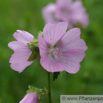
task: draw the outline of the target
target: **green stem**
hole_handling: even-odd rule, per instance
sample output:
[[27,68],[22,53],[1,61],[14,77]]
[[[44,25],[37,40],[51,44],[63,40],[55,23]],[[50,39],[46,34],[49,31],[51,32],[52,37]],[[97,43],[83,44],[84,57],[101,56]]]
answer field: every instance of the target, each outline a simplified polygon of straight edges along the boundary
[[49,103],[51,103],[51,91],[50,78],[50,72],[48,72],[48,91]]

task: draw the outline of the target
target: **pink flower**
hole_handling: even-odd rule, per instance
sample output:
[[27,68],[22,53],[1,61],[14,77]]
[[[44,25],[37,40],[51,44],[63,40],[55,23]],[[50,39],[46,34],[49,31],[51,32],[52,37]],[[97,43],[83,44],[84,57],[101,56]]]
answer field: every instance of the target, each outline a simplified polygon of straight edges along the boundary
[[85,28],[88,24],[89,23],[88,14],[87,15],[86,10],[83,6],[81,1],[79,0],[77,1],[75,1],[72,5],[72,12],[73,10],[72,17],[72,24],[80,23],[82,26],[83,27]]
[[[87,26],[89,21],[88,20],[88,16],[85,9],[82,4],[82,1],[80,0],[72,1],[74,0],[57,0],[56,5],[55,3],[53,7],[54,9],[52,10],[50,9],[51,7],[50,3],[47,7],[44,8],[42,14],[43,12],[44,21],[45,19],[46,23],[48,22],[52,23],[61,22],[59,21],[64,21],[68,22],[68,28],[71,28],[79,24],[79,26],[80,24],[83,28]],[[54,15],[54,16],[52,15],[53,13]]]
[[57,72],[65,70],[66,71],[70,73],[74,73],[78,72],[80,67],[80,63],[83,59],[85,56],[85,51],[87,48],[86,44],[85,44],[84,40],[80,39],[80,29],[78,28],[74,28],[66,32],[67,26],[68,24],[65,22],[61,22],[57,24],[52,24],[50,23],[46,24],[46,25],[43,30],[43,37],[40,33],[39,38],[39,45],[40,55],[41,57],[40,62],[43,68],[47,70],[49,72]]
[[44,9],[43,7],[42,14],[46,24],[47,23],[49,22],[52,23],[57,23],[58,21],[55,16],[56,6],[55,4],[52,3],[48,4]]
[[8,47],[12,49],[13,51],[14,49],[14,53],[11,57],[9,62],[12,64],[10,65],[12,69],[19,72],[19,73],[23,71],[26,67],[30,65],[33,61],[28,61],[28,59],[30,56],[32,52],[29,48],[27,44],[28,43],[29,43],[33,40],[33,36],[29,33],[25,31],[17,30],[18,31],[13,34],[14,38],[18,41],[13,41],[8,44]]
[[36,93],[32,92],[28,93],[19,103],[38,103],[39,97],[40,96]]

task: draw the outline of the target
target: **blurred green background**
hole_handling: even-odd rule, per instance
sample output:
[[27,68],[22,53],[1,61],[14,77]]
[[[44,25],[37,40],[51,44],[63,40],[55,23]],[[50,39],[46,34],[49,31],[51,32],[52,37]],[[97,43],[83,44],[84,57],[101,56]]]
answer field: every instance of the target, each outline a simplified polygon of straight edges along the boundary
[[[28,67],[21,73],[20,74],[10,68],[9,60],[13,52],[12,50],[8,48],[8,43],[15,40],[12,35],[18,29],[27,31],[37,37],[39,31],[42,31],[45,24],[43,19],[41,13],[42,8],[46,6],[47,4],[51,2],[55,2],[55,0],[0,0],[0,103],[18,103],[22,99],[25,94],[26,90],[28,89],[28,85],[32,85],[37,87],[42,88],[45,86],[47,87],[47,73],[36,60],[33,64]],[[89,15],[89,22],[90,20],[88,27],[83,30],[82,31],[81,38],[83,38],[86,42],[88,49],[86,52],[86,56],[82,62],[81,63],[81,67],[79,72],[75,74],[67,74],[65,71],[61,72],[57,80],[53,81],[54,80],[51,81],[52,85],[51,84],[52,90],[52,103],[60,103],[60,95],[75,95],[79,94],[96,95],[103,95],[103,0],[82,0],[83,4],[86,8]],[[45,95],[43,103],[49,103],[47,97]]]

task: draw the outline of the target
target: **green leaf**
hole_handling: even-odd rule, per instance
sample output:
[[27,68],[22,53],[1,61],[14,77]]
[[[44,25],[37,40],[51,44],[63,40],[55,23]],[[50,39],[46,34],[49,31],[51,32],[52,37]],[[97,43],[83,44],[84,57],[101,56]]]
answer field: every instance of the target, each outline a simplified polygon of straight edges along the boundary
[[58,77],[60,73],[61,72],[54,72],[53,75],[53,81],[58,78]]
[[39,55],[39,48],[38,47],[35,47],[31,48],[32,53],[29,58],[28,61],[32,61],[36,59],[37,59],[37,58]]
[[36,59],[38,57],[32,53],[29,58],[28,61],[32,61]]

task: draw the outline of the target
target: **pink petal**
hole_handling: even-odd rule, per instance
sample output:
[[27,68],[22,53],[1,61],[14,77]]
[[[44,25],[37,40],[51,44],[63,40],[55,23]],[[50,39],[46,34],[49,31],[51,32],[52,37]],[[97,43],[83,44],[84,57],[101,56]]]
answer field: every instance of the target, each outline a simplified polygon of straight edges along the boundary
[[47,44],[44,39],[40,34],[39,37],[39,48],[41,57],[40,62],[41,64],[44,68],[45,69],[49,72],[53,72],[62,71],[64,70],[60,64],[54,59],[49,55],[48,54],[48,48]]
[[49,44],[53,46],[62,38],[66,31],[68,23],[67,25],[67,22],[61,22],[57,24],[49,24],[51,23],[46,24],[46,25],[43,30],[43,34],[45,39]]
[[39,97],[37,93],[31,92],[27,94],[19,103],[38,103]]
[[62,47],[62,51],[64,51],[72,49],[77,49],[86,50],[87,49],[86,42],[85,44],[84,40],[80,39],[80,29],[79,28],[76,28],[69,30],[61,40],[59,44],[58,43],[58,48],[60,48],[61,49]]
[[13,35],[15,39],[22,43],[26,43],[24,44],[29,43],[33,40],[33,36],[29,33],[25,31],[17,30],[18,31],[13,34]]
[[81,32],[79,28],[74,28],[72,29],[71,29],[65,33],[64,37],[62,38],[68,38],[66,37],[73,38],[77,39],[78,38],[79,40]]
[[57,57],[57,61],[65,68],[65,72],[66,71],[69,73],[77,73],[79,70],[80,66],[79,62],[82,60],[85,55],[85,53],[83,52],[79,52],[79,49],[77,53],[73,52],[75,53],[69,53],[74,51],[71,51],[67,53],[63,53],[62,56],[61,55],[58,59]]
[[46,23],[57,23],[58,22],[55,17],[55,13],[56,5],[52,3],[48,4],[44,9],[43,7],[42,14],[44,19]]
[[26,61],[27,61],[31,54],[32,53],[30,49],[28,47],[27,49],[23,49],[15,51],[13,55],[12,53],[12,55],[9,62],[12,63],[20,63]]
[[24,44],[20,42],[16,41],[13,41],[9,43],[8,46],[10,48],[15,51],[15,50],[26,49],[27,48],[28,50],[28,48],[27,44]]
[[[72,27],[71,16],[72,11],[71,10],[72,0],[57,0],[56,13],[55,14],[57,19],[68,22],[68,26],[71,27]],[[63,14],[66,12],[64,11],[67,11],[67,15]]]
[[85,13],[81,13],[83,14],[79,14],[75,16],[73,14],[74,18],[72,18],[73,20],[73,24],[80,23],[84,29],[89,23],[88,15]]
[[54,59],[49,55],[45,55],[44,57],[41,57],[40,62],[43,68],[47,70],[49,72],[57,72],[65,70],[64,69],[59,62]]
[[70,49],[72,50],[63,51],[63,54],[67,55],[68,58],[72,61],[78,62],[77,63],[82,61],[85,56],[85,50],[77,49]]
[[89,22],[88,15],[86,12],[85,7],[84,9],[83,5],[81,1],[76,1],[74,2],[73,2],[71,7],[72,11],[72,16],[71,14],[73,24],[75,24],[79,22],[79,24],[80,22],[82,26],[85,27],[87,26]]
[[40,54],[41,56],[49,54],[48,53],[48,47],[46,42],[45,41],[45,40],[41,35],[40,33],[39,38],[39,43],[38,41],[39,45]]
[[64,7],[69,7],[71,4],[72,0],[57,0],[57,6],[59,6],[63,8],[63,7],[66,8]]
[[24,62],[16,63],[17,62],[10,64],[12,65],[10,65],[12,69],[19,72],[19,73],[23,71],[26,67],[30,65],[33,61],[29,62],[30,61],[22,61]]
[[81,1],[77,1],[73,2],[71,7],[72,11],[76,13],[76,14],[80,13],[84,13],[85,12],[85,8],[83,6]]

